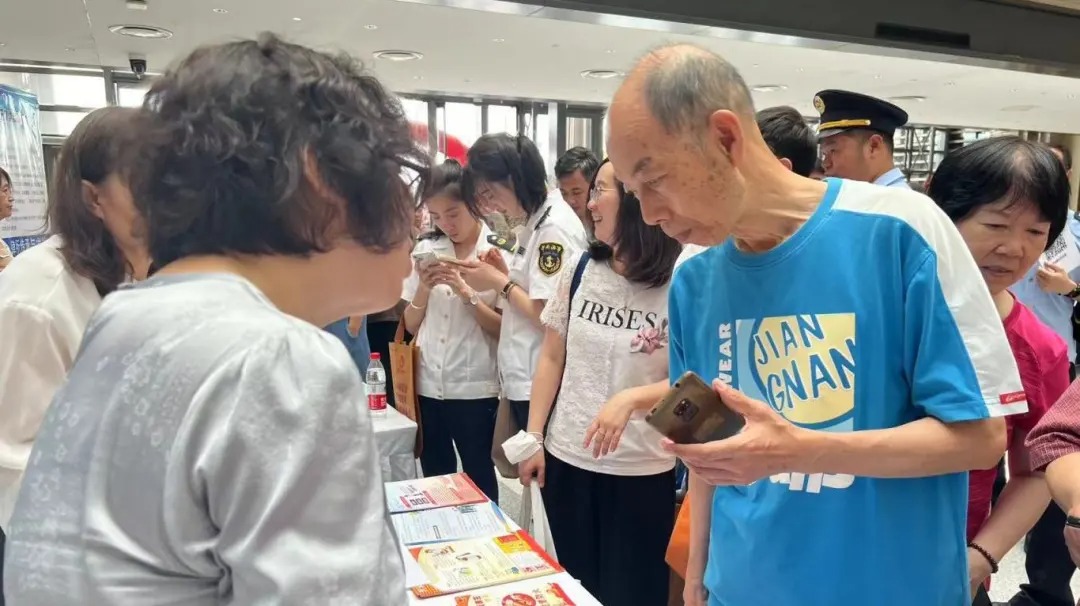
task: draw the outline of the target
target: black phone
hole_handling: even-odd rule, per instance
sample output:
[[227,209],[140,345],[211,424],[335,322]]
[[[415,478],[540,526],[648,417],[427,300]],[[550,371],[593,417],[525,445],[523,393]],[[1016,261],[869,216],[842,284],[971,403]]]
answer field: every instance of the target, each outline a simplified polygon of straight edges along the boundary
[[737,434],[745,424],[745,419],[726,405],[712,387],[707,384],[694,372],[687,372],[674,383],[664,397],[652,409],[646,417],[646,422],[674,442],[681,444],[695,444],[727,439]]

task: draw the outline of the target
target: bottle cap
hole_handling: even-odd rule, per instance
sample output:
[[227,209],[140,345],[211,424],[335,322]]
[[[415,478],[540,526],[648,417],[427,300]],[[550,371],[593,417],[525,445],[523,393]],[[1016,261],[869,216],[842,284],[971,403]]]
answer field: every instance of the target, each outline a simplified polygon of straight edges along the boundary
[[381,354],[378,352],[372,352],[370,355],[370,360],[381,360]]

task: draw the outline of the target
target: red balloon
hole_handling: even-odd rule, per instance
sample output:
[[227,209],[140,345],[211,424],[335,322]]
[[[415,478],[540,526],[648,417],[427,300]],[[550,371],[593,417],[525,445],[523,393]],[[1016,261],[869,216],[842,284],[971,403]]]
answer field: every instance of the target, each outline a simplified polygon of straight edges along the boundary
[[[458,138],[447,134],[443,131],[437,132],[437,142],[439,150],[444,150],[445,156],[456,160],[464,166],[467,162],[468,147]],[[410,124],[412,135],[417,142],[427,145],[429,141],[429,130],[426,124],[414,122]]]

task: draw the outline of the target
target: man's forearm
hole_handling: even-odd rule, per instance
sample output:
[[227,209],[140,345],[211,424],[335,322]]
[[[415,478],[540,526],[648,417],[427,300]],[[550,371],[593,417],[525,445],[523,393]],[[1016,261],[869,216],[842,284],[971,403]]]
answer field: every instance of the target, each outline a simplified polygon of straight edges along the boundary
[[1071,515],[1080,515],[1080,452],[1063,456],[1051,462],[1046,468],[1045,476],[1052,496],[1061,509]]
[[806,469],[793,469],[807,473],[846,474],[863,477],[894,478],[923,477],[993,467],[1001,458],[1007,445],[1004,420],[997,418],[947,424],[933,418],[924,418],[895,428],[846,432],[807,432]]

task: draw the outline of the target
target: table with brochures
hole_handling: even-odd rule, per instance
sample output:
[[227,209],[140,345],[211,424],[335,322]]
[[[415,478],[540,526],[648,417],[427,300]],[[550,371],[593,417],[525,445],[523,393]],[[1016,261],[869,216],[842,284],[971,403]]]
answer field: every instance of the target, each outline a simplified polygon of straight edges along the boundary
[[392,407],[388,407],[383,415],[372,415],[372,423],[380,458],[380,467],[384,481],[398,481],[416,478],[416,458],[414,453],[417,431],[417,424]]
[[387,503],[404,558],[410,606],[501,606],[505,604],[545,606],[601,606],[598,602],[523,530],[479,490],[465,473],[385,484]]

